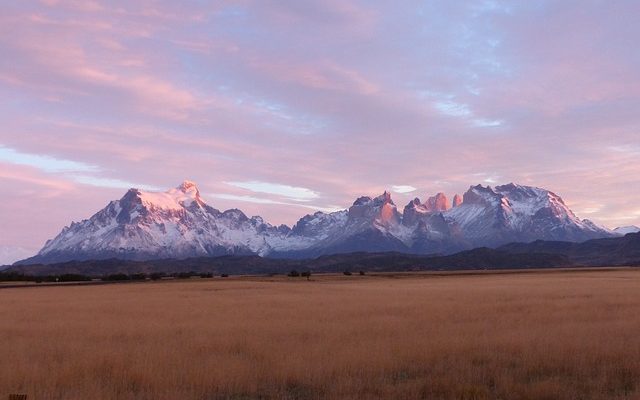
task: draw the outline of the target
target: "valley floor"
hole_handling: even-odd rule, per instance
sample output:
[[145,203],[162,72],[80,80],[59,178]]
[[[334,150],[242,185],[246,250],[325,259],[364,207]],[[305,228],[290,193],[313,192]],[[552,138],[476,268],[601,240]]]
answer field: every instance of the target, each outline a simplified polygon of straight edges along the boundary
[[515,274],[392,274],[373,276],[312,276],[311,282],[303,278],[219,278],[109,285],[0,289],[0,399],[12,393],[25,393],[32,399],[466,399],[640,399],[640,270],[617,269],[595,271],[543,271]]

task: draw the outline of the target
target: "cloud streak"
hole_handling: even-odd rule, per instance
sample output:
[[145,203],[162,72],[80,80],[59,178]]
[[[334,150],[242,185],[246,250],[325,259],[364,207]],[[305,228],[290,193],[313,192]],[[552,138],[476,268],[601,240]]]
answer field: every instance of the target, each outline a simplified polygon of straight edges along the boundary
[[310,189],[302,187],[297,187],[274,183],[254,181],[249,181],[245,182],[224,182],[229,185],[248,190],[253,192],[260,193],[273,194],[296,201],[309,201],[318,198],[319,194]]

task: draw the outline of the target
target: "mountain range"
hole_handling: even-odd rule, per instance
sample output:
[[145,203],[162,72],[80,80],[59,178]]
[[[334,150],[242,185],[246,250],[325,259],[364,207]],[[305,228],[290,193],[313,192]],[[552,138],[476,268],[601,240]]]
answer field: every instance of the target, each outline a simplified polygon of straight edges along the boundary
[[256,255],[205,257],[181,259],[157,259],[142,261],[115,259],[91,260],[46,264],[13,265],[1,273],[20,276],[58,276],[66,274],[101,277],[117,274],[193,274],[210,273],[216,275],[232,275],[255,274],[264,275],[285,274],[291,271],[336,272],[359,272],[436,271],[473,270],[567,268],[600,267],[640,267],[640,233],[629,233],[624,236],[589,240],[582,243],[538,240],[530,243],[510,243],[494,249],[482,247],[447,255],[423,255],[392,252],[373,253],[365,252],[326,255],[310,259],[284,259],[261,257]]
[[230,255],[248,256],[253,255],[272,258],[310,258],[332,254],[358,252],[391,252],[444,255],[479,247],[496,247],[513,242],[531,242],[537,240],[575,242],[620,236],[628,231],[615,232],[599,226],[588,220],[578,218],[555,193],[544,189],[512,183],[495,187],[471,186],[463,196],[455,195],[451,203],[442,192],[422,202],[418,197],[411,201],[400,212],[387,191],[376,197],[360,196],[348,209],[330,213],[318,212],[302,217],[293,227],[271,225],[258,216],[249,217],[237,209],[220,211],[206,204],[194,182],[186,181],[177,187],[164,192],[153,192],[129,189],[121,199],[112,201],[90,218],[66,227],[33,257],[20,261],[16,265],[54,263],[115,258],[129,260],[176,259]]

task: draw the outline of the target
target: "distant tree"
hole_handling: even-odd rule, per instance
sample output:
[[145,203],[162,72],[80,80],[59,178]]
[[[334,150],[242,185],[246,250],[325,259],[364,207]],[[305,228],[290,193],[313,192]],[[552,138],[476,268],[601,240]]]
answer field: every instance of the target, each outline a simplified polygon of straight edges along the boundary
[[364,276],[365,275],[365,271],[361,271],[363,270],[359,271],[359,275]]
[[211,273],[201,273],[200,276],[202,278],[212,278],[213,276],[213,274]]
[[344,275],[351,276],[352,274],[350,271],[346,270],[343,272]]
[[301,275],[302,277],[306,277],[308,281],[310,280],[311,272],[312,271],[304,271],[306,272],[302,272]]
[[221,274],[222,279],[223,278],[226,278],[230,276],[227,274]]
[[150,279],[153,280],[160,280],[166,274],[162,273],[156,272],[151,274],[150,275]]
[[66,282],[83,281],[87,281],[91,280],[91,278],[87,276],[78,274],[63,274],[58,277],[60,282]]
[[300,275],[300,274],[297,270],[293,270],[289,272],[288,276],[291,277],[299,277]]
[[121,273],[117,274],[112,274],[105,276],[104,275],[101,279],[104,281],[123,281],[130,280],[130,279],[129,275]]
[[34,277],[28,276],[25,275],[20,273],[14,272],[7,272],[3,273],[0,273],[0,281],[30,281],[34,279]]
[[146,280],[147,276],[145,273],[137,273],[133,274],[129,274],[131,275],[129,276],[131,280]]

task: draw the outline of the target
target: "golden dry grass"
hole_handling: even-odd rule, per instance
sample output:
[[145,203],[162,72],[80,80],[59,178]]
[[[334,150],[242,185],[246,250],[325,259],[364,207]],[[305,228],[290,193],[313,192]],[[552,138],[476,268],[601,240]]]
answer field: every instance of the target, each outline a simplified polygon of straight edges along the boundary
[[616,270],[612,271],[525,274],[391,277],[314,277],[314,281],[253,279],[190,281],[94,286],[0,289],[0,399],[11,393],[29,393],[29,399],[370,399],[640,399],[640,270]]

